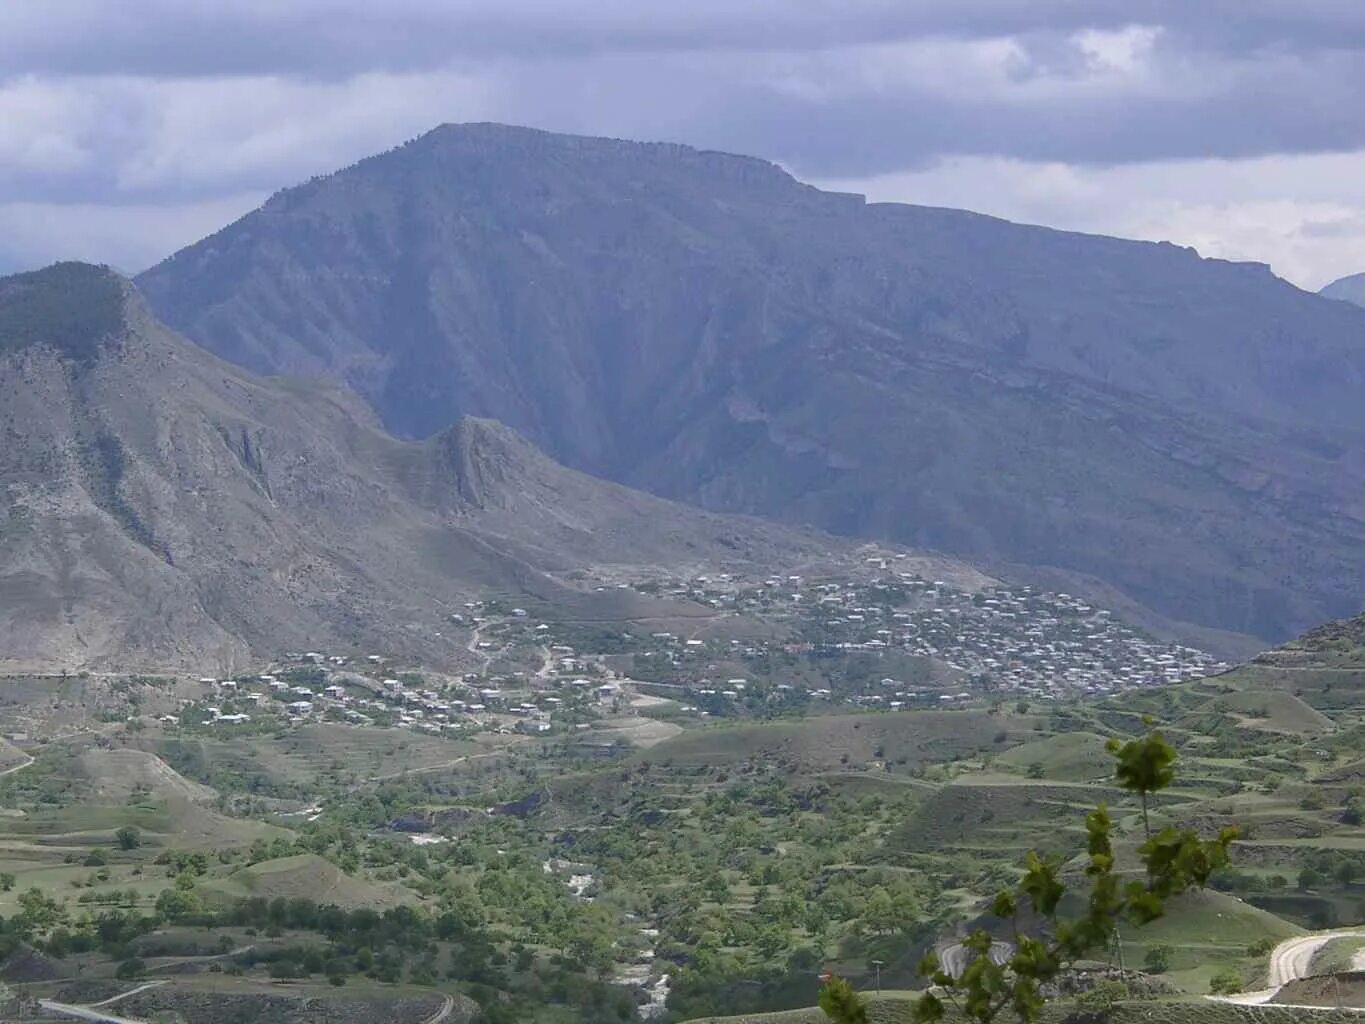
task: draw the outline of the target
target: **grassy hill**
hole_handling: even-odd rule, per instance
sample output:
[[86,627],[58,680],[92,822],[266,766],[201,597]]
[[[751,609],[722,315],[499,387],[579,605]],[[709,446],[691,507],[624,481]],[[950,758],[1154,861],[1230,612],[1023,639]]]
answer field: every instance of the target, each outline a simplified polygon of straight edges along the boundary
[[229,897],[247,897],[306,899],[321,905],[333,904],[348,909],[384,909],[415,901],[415,895],[401,886],[374,883],[345,873],[329,861],[311,853],[259,862],[238,870],[225,878],[214,881],[205,887],[209,893]]
[[1079,731],[1060,734],[1021,744],[1005,751],[996,758],[995,764],[1024,772],[1036,771],[1042,779],[1072,782],[1083,782],[1109,778],[1112,774],[1113,758],[1105,748],[1106,738],[1090,732]]
[[964,710],[822,715],[799,720],[691,730],[655,746],[644,757],[652,762],[677,765],[726,764],[755,759],[825,770],[851,765],[864,767],[876,762],[895,772],[963,758],[986,750],[1001,749],[1026,737],[1035,720],[1027,716],[990,713],[983,709]]

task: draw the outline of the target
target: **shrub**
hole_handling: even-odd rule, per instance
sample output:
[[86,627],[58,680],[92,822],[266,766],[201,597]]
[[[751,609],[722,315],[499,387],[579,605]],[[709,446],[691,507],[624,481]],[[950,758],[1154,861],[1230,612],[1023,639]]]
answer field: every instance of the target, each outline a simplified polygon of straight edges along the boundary
[[1212,977],[1210,984],[1211,991],[1215,994],[1225,995],[1238,993],[1242,991],[1243,983],[1240,972],[1232,967],[1225,967]]
[[1172,946],[1165,944],[1149,947],[1144,959],[1144,965],[1147,971],[1157,974],[1166,973],[1171,967],[1174,950]]

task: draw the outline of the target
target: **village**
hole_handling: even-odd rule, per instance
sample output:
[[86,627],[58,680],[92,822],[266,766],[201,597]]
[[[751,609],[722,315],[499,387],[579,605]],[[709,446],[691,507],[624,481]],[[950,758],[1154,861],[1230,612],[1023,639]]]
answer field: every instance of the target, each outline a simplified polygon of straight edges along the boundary
[[[776,574],[757,582],[725,574],[629,583],[643,591],[705,605],[719,613],[691,636],[679,630],[605,629],[536,621],[523,609],[474,600],[442,626],[469,631],[469,649],[481,668],[455,676],[395,666],[382,654],[352,656],[319,652],[288,653],[268,672],[229,679],[202,678],[204,697],[162,720],[172,726],[248,729],[319,720],[400,728],[433,734],[492,731],[579,736],[585,744],[613,738],[612,725],[641,713],[676,728],[688,719],[829,712],[841,706],[894,711],[1011,698],[1049,701],[1194,679],[1226,671],[1229,666],[1201,650],[1148,637],[1111,613],[1065,593],[1047,593],[1028,586],[969,588],[895,569],[886,558],[872,558],[863,571],[838,580]],[[769,636],[732,637],[716,623],[766,624]]]

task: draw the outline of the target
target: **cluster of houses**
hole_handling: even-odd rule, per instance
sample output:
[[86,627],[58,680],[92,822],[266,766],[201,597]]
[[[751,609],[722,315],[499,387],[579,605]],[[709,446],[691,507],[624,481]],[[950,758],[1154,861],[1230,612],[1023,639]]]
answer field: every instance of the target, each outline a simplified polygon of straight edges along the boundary
[[[754,583],[724,574],[640,586],[745,615],[784,623],[784,640],[706,639],[663,631],[621,636],[615,647],[677,669],[678,711],[704,715],[732,704],[779,700],[842,703],[893,709],[954,704],[1002,691],[1046,699],[1194,679],[1226,671],[1229,666],[1194,648],[1153,639],[1077,597],[1027,587],[974,589],[896,569],[893,558],[873,557],[863,569],[840,578],[775,575]],[[374,653],[359,659],[313,651],[285,655],[284,668],[247,679],[201,679],[215,701],[200,707],[205,724],[241,725],[263,710],[296,723],[324,718],[361,725],[381,723],[433,734],[469,728],[511,729],[534,735],[554,731],[557,721],[578,729],[605,708],[630,713],[633,687],[619,663],[609,670],[607,657],[559,641],[556,627],[533,623],[520,607],[489,621],[472,604],[470,614],[449,616],[454,624],[492,631],[500,646],[529,645],[544,652],[542,671],[499,677],[474,672],[434,689],[420,676],[385,673],[386,659]],[[926,657],[955,671],[936,675],[933,684],[902,682],[894,668],[884,676],[842,678],[839,657],[866,653]],[[789,665],[793,656],[819,663],[825,686],[802,682],[811,672],[780,679],[762,674],[711,676],[709,667],[772,666],[778,648]],[[491,650],[495,642],[476,632],[477,648]],[[650,678],[667,687],[668,671]]]
[[[382,724],[433,734],[479,727],[508,728],[535,736],[553,731],[553,716],[570,708],[596,707],[617,697],[619,685],[554,673],[532,685],[524,676],[501,680],[498,687],[474,673],[443,685],[439,691],[409,675],[406,680],[371,671],[384,665],[384,658],[372,654],[356,667],[345,657],[311,652],[284,656],[290,668],[237,679],[200,678],[199,683],[208,690],[204,702],[193,702],[204,725],[238,725],[252,721],[252,714],[238,709],[249,705],[295,724],[326,719],[360,725]],[[564,672],[573,672],[578,664],[573,648],[557,644],[555,666]],[[311,677],[326,680],[307,685],[291,680],[303,671]],[[180,724],[181,716],[165,715],[161,720],[167,724]]]
[[[812,581],[798,575],[771,576],[755,587],[726,576],[702,576],[676,584],[664,592],[740,613],[787,619],[806,642],[785,645],[789,651],[818,655],[895,651],[932,658],[958,671],[975,686],[1047,698],[1078,694],[1103,694],[1127,688],[1196,679],[1226,671],[1230,666],[1201,650],[1148,637],[1105,611],[1069,594],[1043,592],[1027,586],[972,590],[905,572],[897,573],[886,558],[871,559],[869,577]],[[867,680],[861,693],[841,694],[855,703],[898,707],[915,700],[958,701],[971,697],[966,691],[920,693],[900,688],[896,679]],[[664,654],[677,664],[718,654],[717,645],[657,632],[650,637],[655,654]],[[706,696],[743,697],[742,688],[730,684],[699,689]],[[745,658],[765,653],[765,643],[732,644]],[[841,696],[826,688],[810,688],[804,694],[817,700]]]

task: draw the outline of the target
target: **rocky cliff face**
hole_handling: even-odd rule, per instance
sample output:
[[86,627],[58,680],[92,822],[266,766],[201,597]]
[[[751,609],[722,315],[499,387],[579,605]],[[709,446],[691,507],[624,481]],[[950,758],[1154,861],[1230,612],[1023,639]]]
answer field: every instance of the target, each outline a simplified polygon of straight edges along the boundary
[[1359,610],[1365,573],[1365,311],[1299,291],[1258,266],[1202,260],[1192,250],[1024,227],[968,213],[884,204],[814,190],[761,160],[659,145],[579,138],[493,125],[445,126],[399,149],[273,197],[264,207],[144,274],[138,282],[163,318],[218,354],[255,370],[331,377],[355,388],[397,433],[424,438],[469,415],[497,417],[567,464],[688,502],[956,552],[988,563],[1042,566],[1061,576],[1094,577],[1174,618],[1280,639],[1320,619]]
[[158,323],[129,283],[102,268],[65,264],[0,282],[0,671],[76,668],[225,669],[290,649],[376,649],[452,666],[468,655],[461,642],[440,635],[447,616],[471,596],[492,593],[544,602],[571,616],[695,615],[700,609],[644,602],[635,596],[578,591],[557,580],[559,571],[595,564],[740,562],[820,552],[824,540],[679,506],[560,467],[501,424],[466,419],[424,442],[395,441],[352,394],[302,383],[259,379],[187,342]]

